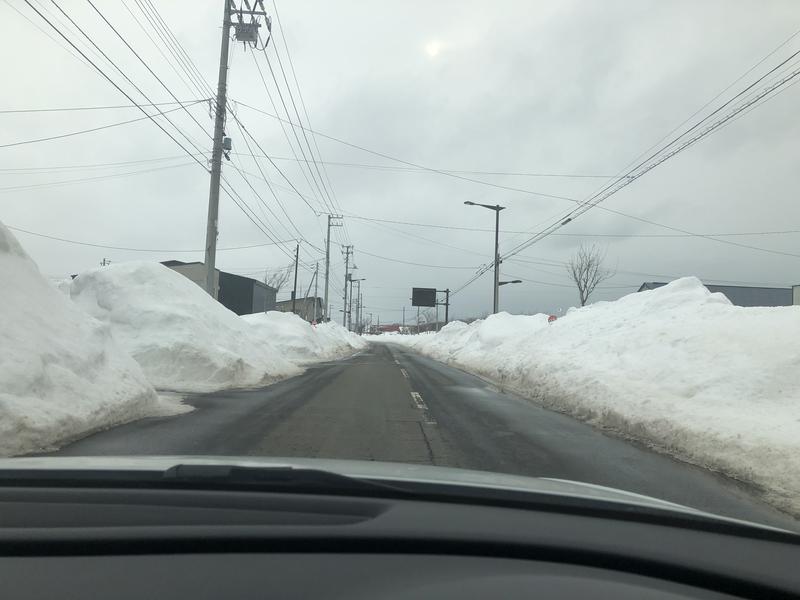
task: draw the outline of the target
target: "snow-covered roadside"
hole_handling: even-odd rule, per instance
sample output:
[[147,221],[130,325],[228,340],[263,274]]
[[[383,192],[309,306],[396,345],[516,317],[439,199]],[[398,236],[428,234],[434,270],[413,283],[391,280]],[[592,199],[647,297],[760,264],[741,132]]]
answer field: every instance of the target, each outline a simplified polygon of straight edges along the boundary
[[323,323],[313,326],[296,314],[273,311],[246,315],[241,317],[252,329],[253,335],[259,340],[264,340],[275,346],[285,358],[300,364],[343,358],[350,355],[366,346],[364,339],[334,322]]
[[70,284],[70,297],[79,308],[108,325],[115,339],[141,366],[151,384],[160,390],[187,392],[208,392],[239,387],[261,386],[301,373],[302,369],[292,362],[268,339],[254,336],[251,328],[245,321],[213,299],[194,283],[180,274],[158,263],[129,262],[110,265],[81,273]]
[[0,279],[5,282],[0,288],[0,455],[5,456],[41,450],[110,426],[171,410],[169,402],[160,401],[137,363],[114,342],[108,327],[85,314],[45,279],[11,233],[0,222]]
[[800,515],[800,336],[800,307],[746,308],[732,306],[722,294],[711,294],[696,278],[683,278],[656,290],[632,294],[614,302],[601,302],[573,311],[550,325],[545,315],[524,316],[501,313],[471,324],[453,322],[437,334],[371,338],[402,343],[436,359],[477,374],[549,407],[649,444],[662,451],[750,483],[765,491],[769,502]]

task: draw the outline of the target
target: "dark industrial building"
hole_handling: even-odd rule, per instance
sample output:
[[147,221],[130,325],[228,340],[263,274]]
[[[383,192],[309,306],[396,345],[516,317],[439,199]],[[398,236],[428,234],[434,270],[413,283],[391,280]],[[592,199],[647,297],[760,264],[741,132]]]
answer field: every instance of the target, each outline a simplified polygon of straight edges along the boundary
[[[217,285],[217,299],[225,307],[239,315],[275,310],[277,290],[259,281],[246,277],[222,271],[216,269],[215,278]],[[205,267],[203,262],[186,262],[174,260],[161,262],[166,266],[183,275],[200,286],[204,288],[205,276]]]
[[[789,306],[793,304],[793,288],[781,288],[738,286],[703,284],[709,291],[722,293],[729,299],[731,303],[738,306],[750,307]],[[637,291],[651,290],[667,284],[662,282],[644,282]]]
[[276,290],[260,281],[238,275],[220,271],[218,301],[238,315],[249,314],[274,310],[276,302]]

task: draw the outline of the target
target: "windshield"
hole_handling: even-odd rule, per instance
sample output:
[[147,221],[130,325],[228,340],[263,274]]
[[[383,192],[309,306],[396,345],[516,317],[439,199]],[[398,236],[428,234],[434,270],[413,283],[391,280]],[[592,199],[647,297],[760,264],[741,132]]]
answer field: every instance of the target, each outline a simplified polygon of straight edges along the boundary
[[719,515],[800,530],[800,212],[796,198],[799,144],[800,8],[796,2],[435,2],[150,2],[111,3],[15,0],[1,4],[4,90],[0,111],[0,457],[196,456],[360,460],[397,475],[396,464],[436,467],[443,481],[458,469],[480,470],[483,483],[507,475],[568,480],[660,499]]

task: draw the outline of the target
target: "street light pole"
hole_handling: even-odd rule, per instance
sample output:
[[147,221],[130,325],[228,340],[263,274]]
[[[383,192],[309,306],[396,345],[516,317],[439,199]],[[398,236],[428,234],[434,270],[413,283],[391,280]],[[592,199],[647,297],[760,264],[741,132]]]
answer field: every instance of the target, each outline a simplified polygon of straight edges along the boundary
[[499,220],[500,208],[498,204],[495,209],[496,220],[495,235],[494,271],[494,286],[493,309],[493,314],[498,313],[499,307],[499,270],[500,266],[499,247]]
[[496,218],[495,221],[495,235],[494,258],[494,270],[493,293],[493,314],[497,313],[499,309],[499,271],[500,267],[499,244],[499,215],[500,211],[506,208],[499,205],[489,205],[467,201],[463,204],[471,206],[480,206],[495,211]]

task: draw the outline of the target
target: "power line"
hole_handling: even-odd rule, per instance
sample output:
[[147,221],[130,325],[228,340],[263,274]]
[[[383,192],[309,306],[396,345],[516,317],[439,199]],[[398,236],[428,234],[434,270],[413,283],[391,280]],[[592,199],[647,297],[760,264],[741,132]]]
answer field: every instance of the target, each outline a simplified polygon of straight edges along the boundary
[[[102,126],[39,138],[18,141],[0,145],[0,148],[5,148],[61,139],[68,137],[90,133],[146,120],[156,121],[153,119],[182,109],[184,107],[177,107],[172,109],[167,110],[155,115],[151,115],[145,112],[146,116],[108,124]],[[204,102],[204,100],[193,101],[190,107],[200,102]],[[192,153],[186,150],[187,155],[192,156]],[[172,138],[176,143],[181,144]]]
[[[5,224],[8,229],[30,235],[55,241],[77,245],[122,251],[156,253],[200,253],[204,251],[202,248],[194,250],[178,249],[161,249],[130,247],[115,246],[74,240],[40,233]],[[217,250],[222,251],[238,250],[257,248],[279,244],[288,243],[294,240],[288,240],[286,241],[272,242],[240,246],[220,248]]]
[[11,3],[10,0],[5,0],[6,5],[13,10],[27,21],[34,27],[55,43],[83,65],[91,69],[91,67],[87,61],[82,58],[56,38],[26,15]]
[[444,269],[460,269],[473,270],[478,267],[472,266],[458,266],[436,265],[412,262],[383,256],[374,254],[359,248],[359,253],[365,255],[383,260],[404,264],[415,266]]
[[[147,63],[122,35],[106,17],[95,5],[91,0],[86,0],[89,4],[101,18],[133,54],[139,61],[167,92],[175,101],[178,101],[177,97],[163,81],[151,68]],[[184,106],[184,111],[194,122],[210,139],[213,138],[192,114]]]
[[[109,105],[95,106],[40,108],[26,109],[8,109],[0,110],[0,114],[40,113],[53,112],[90,111],[101,110],[122,109],[137,108],[137,104],[126,104],[124,105]],[[141,103],[141,106],[164,106],[178,104],[186,106],[191,106],[197,103],[206,101],[206,98],[181,101],[168,101],[156,103]]]
[[[651,163],[644,161],[631,170],[625,178],[621,178],[611,187],[606,187],[558,220],[526,241],[504,254],[504,258],[512,256],[561,228],[659,165],[676,155],[719,128],[742,111],[754,105],[799,75],[800,70],[796,70],[768,86],[749,100],[744,101],[727,114],[675,148],[661,155]],[[800,254],[791,253],[743,244],[729,240],[700,235],[682,229],[661,224],[639,217],[632,217],[637,220],[681,233],[690,234],[717,242],[767,253],[800,258]],[[685,134],[682,134],[664,147],[665,151]],[[744,89],[748,90],[752,88],[752,84]],[[800,54],[799,51],[791,56]],[[651,156],[658,156],[658,152]],[[606,209],[616,213],[613,209]],[[758,81],[763,80],[763,75]],[[693,126],[689,131],[697,127]],[[734,96],[739,97],[741,93]]]
[[[331,208],[335,210],[338,209],[326,185],[307,135],[305,128],[301,128],[301,132],[316,172],[323,191],[326,196]],[[273,46],[275,54],[286,88],[291,103],[299,124],[303,124],[297,105],[282,62],[278,48],[277,43],[274,43]],[[288,46],[286,43],[285,36],[281,35],[288,53]],[[272,68],[267,58],[267,62],[272,73]],[[298,94],[302,95],[298,84]],[[266,58],[266,45],[263,50]],[[297,85],[297,80],[295,76],[295,82]]]
[[243,128],[238,120],[234,119],[235,122],[241,133],[251,157],[256,166],[261,174],[261,177],[266,184],[270,192],[278,205],[289,222],[301,238],[303,238],[302,232],[301,232],[289,215],[285,207],[278,197],[270,181],[266,177],[259,162],[256,158],[252,150],[248,137],[244,132]]
[[[703,237],[709,236],[718,237],[780,235],[800,233],[800,230],[773,230],[771,231],[733,232],[713,233],[676,233],[668,234],[654,233],[650,234],[646,233],[554,233],[555,236],[574,237],[643,238],[670,238]],[[414,222],[366,217],[349,213],[344,213],[347,218],[371,222],[396,224],[410,226],[432,228],[445,230],[494,233],[494,228],[485,228],[467,227]],[[530,233],[525,230],[501,230],[500,233],[519,234]]]
[[[178,69],[175,65],[175,61],[169,60],[157,42],[124,0],[122,0],[123,6],[158,51],[164,60],[187,88],[192,89],[192,87]],[[159,30],[150,18],[150,15],[145,12],[138,0],[135,0],[138,8],[161,40],[165,41]],[[164,43],[168,51],[174,57],[175,55],[169,44]],[[205,94],[208,92],[197,87],[201,94]],[[211,96],[214,95],[212,90]]]
[[[202,94],[210,89],[213,96],[213,91],[206,82],[189,55],[177,39],[152,2],[146,0],[142,2],[136,0],[137,5],[149,22],[167,49],[173,56],[191,81]],[[258,201],[260,210],[267,209],[274,219],[286,228],[287,233],[292,234],[285,226],[264,199],[253,186],[243,171],[233,162],[233,167],[245,181]],[[254,158],[257,166],[270,191],[291,225],[303,239],[302,234],[286,211],[285,207],[275,193],[270,183],[264,175],[260,165]],[[244,135],[244,126],[228,106],[229,111],[233,115],[237,125]],[[246,135],[244,139],[251,156],[253,155],[252,149]],[[262,227],[269,229],[265,222],[258,219]],[[149,11],[145,9],[145,4],[149,7]],[[243,198],[238,198],[243,202]]]
[[[273,6],[275,13],[276,20],[286,52],[295,84],[309,129],[313,128],[307,109],[291,55],[283,26],[278,11],[276,0],[273,0]],[[316,138],[312,130],[311,137],[319,159],[319,163],[323,165],[323,172],[328,184],[330,191],[333,195],[333,201],[340,215],[342,208],[322,157]],[[345,240],[349,239],[349,231],[346,221],[342,221],[342,228]],[[342,237],[337,228],[336,235]]]
[[[291,120],[290,114],[279,85],[266,52],[266,46],[263,52],[280,100],[286,114],[289,119],[290,128],[294,137],[299,150],[303,157],[303,161],[300,160],[295,151],[284,128],[282,127],[291,151],[297,160],[301,171],[305,177],[311,191],[321,206],[324,206],[324,212],[335,212],[333,208],[329,206],[309,164],[308,158],[300,140],[293,122]],[[272,97],[255,54],[254,52],[252,56],[263,85],[273,107],[277,113],[277,108]],[[302,168],[303,163],[310,176],[310,181],[306,174]]]
[[[89,58],[46,17],[35,7],[31,4],[30,0],[24,0],[28,6],[71,46],[85,59],[94,67],[96,71],[121,93],[131,102],[137,105],[137,108],[144,114],[185,152],[191,156],[191,153],[171,134],[159,123],[155,120],[154,116],[148,113],[134,101],[132,97],[126,92]],[[205,171],[209,171],[202,162],[197,161]],[[163,112],[159,110],[160,113],[163,117]]]
[[12,191],[18,191],[30,189],[36,189],[83,183],[94,181],[111,179],[143,174],[178,168],[186,166],[193,166],[195,162],[187,162],[176,165],[171,165],[151,168],[134,171],[73,179],[34,184],[0,187],[0,193]]
[[395,157],[349,142],[337,137],[304,127],[285,120],[278,116],[254,107],[238,100],[237,104],[278,120],[289,123],[293,127],[306,129],[313,134],[374,155],[426,171],[490,187],[496,188],[549,198],[563,200],[575,203],[580,201],[574,198],[534,191],[522,188],[513,187],[463,176],[456,173],[430,167]]
[[264,150],[256,138],[249,131],[239,119],[235,112],[228,108],[228,111],[240,127],[251,139],[257,147],[288,184],[291,188],[305,203],[312,211],[316,215],[320,214],[308,201],[302,193],[300,193],[291,181],[281,169],[276,165],[272,159]]
[[[148,96],[98,45],[58,4],[55,0],[51,0],[51,2],[91,45],[134,89],[152,105],[152,101]],[[198,152],[202,152],[196,143],[184,132],[167,117],[164,114],[160,107],[154,106],[156,109],[177,132]],[[181,107],[193,120],[194,118],[185,107]],[[178,98],[168,89],[167,90],[176,102]],[[102,14],[92,5],[91,0],[87,0],[98,13],[102,18]],[[106,23],[119,35],[106,19]]]

